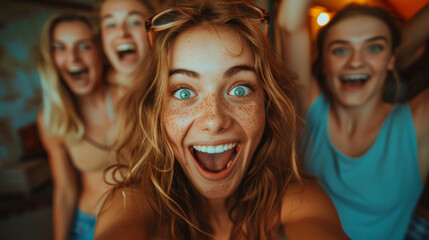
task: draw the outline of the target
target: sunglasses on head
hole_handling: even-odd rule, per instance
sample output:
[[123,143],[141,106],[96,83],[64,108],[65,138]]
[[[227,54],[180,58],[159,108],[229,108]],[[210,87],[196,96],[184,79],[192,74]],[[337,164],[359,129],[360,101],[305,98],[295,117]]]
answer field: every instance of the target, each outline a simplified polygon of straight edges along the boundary
[[[162,31],[173,27],[188,21],[188,19],[184,17],[184,12],[177,10],[179,9],[171,8],[160,12],[154,15],[150,18],[145,21],[145,26],[148,34],[150,46],[153,47],[153,32]],[[265,24],[264,30],[266,35],[268,35],[269,25],[269,21],[270,17],[269,12],[257,6],[252,4],[238,1],[227,3],[234,6],[240,16],[244,17],[253,22],[259,24]]]

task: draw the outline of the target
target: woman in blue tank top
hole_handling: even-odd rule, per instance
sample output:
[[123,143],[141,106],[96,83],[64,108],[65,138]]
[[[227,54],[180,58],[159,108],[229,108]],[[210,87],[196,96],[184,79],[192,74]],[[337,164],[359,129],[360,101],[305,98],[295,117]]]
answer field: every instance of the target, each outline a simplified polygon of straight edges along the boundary
[[[322,184],[333,200],[346,233],[353,239],[404,239],[410,219],[423,187],[422,179],[426,178],[429,168],[429,126],[426,121],[429,117],[429,89],[425,90],[405,104],[393,104],[383,100],[383,90],[386,82],[395,75],[395,62],[400,60],[401,55],[396,55],[400,42],[400,33],[389,13],[383,9],[358,5],[351,5],[340,11],[319,33],[317,41],[318,56],[311,72],[310,39],[306,24],[307,13],[312,1],[286,0],[281,3],[278,21],[281,30],[282,52],[286,65],[296,72],[301,86],[300,102],[301,114],[305,116],[309,133],[306,144],[305,163],[307,170],[319,177]],[[421,39],[427,38],[427,30],[409,28],[406,32],[414,41],[404,41],[400,49],[417,49]],[[425,15],[429,16],[426,6]]]

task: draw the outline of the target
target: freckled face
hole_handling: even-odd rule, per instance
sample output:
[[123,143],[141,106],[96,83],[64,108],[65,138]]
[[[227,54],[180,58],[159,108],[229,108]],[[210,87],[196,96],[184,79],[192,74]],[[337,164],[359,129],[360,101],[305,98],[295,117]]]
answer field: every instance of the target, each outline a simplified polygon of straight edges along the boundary
[[391,51],[392,43],[391,35],[388,26],[383,22],[375,17],[367,16],[355,16],[343,20],[335,24],[328,32],[324,48],[324,70],[328,87],[335,99],[341,104],[348,106],[359,106],[372,101],[381,101],[382,89],[386,79],[389,70],[393,69],[395,58]]
[[176,158],[189,179],[202,195],[211,199],[225,198],[231,195],[240,183],[245,173],[262,136],[265,124],[265,115],[263,91],[254,68],[254,57],[248,45],[229,29],[217,28],[217,33],[213,29],[193,28],[179,35],[172,48],[170,59],[170,74],[168,85],[168,90],[164,97],[162,122]]
[[72,21],[58,23],[53,30],[52,37],[51,50],[54,63],[61,77],[73,93],[77,95],[83,95],[91,93],[102,80],[102,59],[100,50],[93,40],[93,34],[90,28],[84,23],[80,21]]
[[136,68],[142,64],[149,52],[149,44],[144,23],[149,14],[143,5],[136,0],[106,0],[101,7],[101,28],[103,48],[107,57],[115,70],[120,73],[129,74],[133,73]]

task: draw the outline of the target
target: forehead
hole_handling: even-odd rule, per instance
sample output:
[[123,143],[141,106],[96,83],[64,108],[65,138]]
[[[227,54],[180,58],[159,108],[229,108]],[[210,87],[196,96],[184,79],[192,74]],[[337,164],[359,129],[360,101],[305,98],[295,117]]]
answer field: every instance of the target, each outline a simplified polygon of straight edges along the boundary
[[105,15],[107,15],[117,13],[127,13],[133,11],[141,12],[142,13],[146,15],[148,14],[148,13],[147,9],[143,6],[143,4],[136,0],[107,0],[102,4],[100,14],[101,12],[101,17],[105,17]]
[[81,21],[77,20],[75,21],[67,21],[61,22],[56,25],[53,30],[53,39],[73,39],[88,38],[92,38],[93,34],[93,33],[89,26],[85,23]]
[[192,28],[180,34],[173,44],[170,54],[170,68],[190,68],[201,71],[210,70],[229,67],[235,64],[243,64],[254,65],[253,54],[247,42],[242,39],[238,34],[227,28],[221,27],[211,27],[204,26]]
[[325,44],[335,40],[356,41],[364,41],[368,39],[372,38],[376,36],[383,36],[391,43],[391,34],[389,28],[386,23],[379,19],[375,17],[362,15],[363,16],[355,16],[343,19],[332,26],[329,30],[327,34],[327,38]]

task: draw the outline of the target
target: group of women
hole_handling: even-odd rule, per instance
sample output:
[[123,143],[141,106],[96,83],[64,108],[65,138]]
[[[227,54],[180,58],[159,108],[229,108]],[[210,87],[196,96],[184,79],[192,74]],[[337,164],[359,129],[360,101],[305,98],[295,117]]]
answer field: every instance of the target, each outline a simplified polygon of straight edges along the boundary
[[[117,159],[111,148],[115,138],[115,124],[120,100],[132,85],[132,73],[144,63],[150,50],[144,25],[145,19],[151,15],[153,7],[134,0],[121,1],[117,0],[99,1],[100,26],[86,16],[75,13],[62,13],[51,18],[46,24],[41,37],[41,56],[38,64],[43,92],[43,106],[37,120],[43,143],[49,156],[54,185],[53,194],[54,239],[82,239],[93,239],[96,219],[105,193],[109,188],[104,179],[104,169]],[[99,35],[97,29],[101,29],[101,42]]]
[[[42,35],[39,68],[44,96],[43,105],[38,121],[43,143],[49,155],[54,183],[53,214],[55,239],[95,239],[123,239],[282,239],[382,239],[403,239],[429,169],[429,126],[425,121],[429,116],[429,90],[424,90],[406,104],[383,102],[383,85],[394,73],[395,63],[401,56],[396,54],[400,33],[388,12],[378,8],[354,5],[340,11],[320,33],[317,41],[318,55],[312,71],[309,34],[305,24],[311,1],[283,0],[280,4],[277,18],[283,61],[276,56],[260,24],[268,25],[269,13],[246,1],[209,0],[162,6],[135,0],[106,0],[99,3],[100,42],[94,22],[79,14],[61,14],[52,18],[46,25]],[[425,37],[415,37],[398,49],[421,45]],[[303,157],[296,153],[304,148]]]

